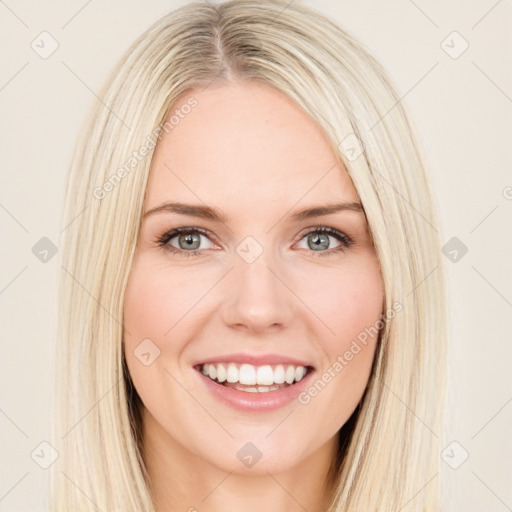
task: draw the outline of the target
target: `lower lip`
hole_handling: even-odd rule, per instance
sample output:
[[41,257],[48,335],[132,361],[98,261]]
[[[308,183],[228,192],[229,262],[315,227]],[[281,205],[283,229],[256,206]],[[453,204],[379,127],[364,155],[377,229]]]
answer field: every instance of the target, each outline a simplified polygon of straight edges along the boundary
[[306,376],[301,380],[292,385],[277,390],[265,392],[249,392],[241,391],[221,385],[206,376],[200,371],[196,370],[200,378],[205,384],[207,388],[217,399],[238,410],[249,412],[267,412],[279,409],[291,403],[308,386],[314,372],[314,370],[309,370]]

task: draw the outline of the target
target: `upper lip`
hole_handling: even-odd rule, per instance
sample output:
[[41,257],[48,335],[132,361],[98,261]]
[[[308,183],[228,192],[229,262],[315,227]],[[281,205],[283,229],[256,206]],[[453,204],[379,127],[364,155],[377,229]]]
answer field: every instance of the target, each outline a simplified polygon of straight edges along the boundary
[[275,354],[255,354],[233,353],[213,357],[197,361],[193,363],[193,366],[200,366],[205,364],[222,363],[228,363],[230,362],[242,364],[250,364],[254,366],[272,365],[285,364],[297,366],[313,367],[311,364],[303,360],[283,355]]

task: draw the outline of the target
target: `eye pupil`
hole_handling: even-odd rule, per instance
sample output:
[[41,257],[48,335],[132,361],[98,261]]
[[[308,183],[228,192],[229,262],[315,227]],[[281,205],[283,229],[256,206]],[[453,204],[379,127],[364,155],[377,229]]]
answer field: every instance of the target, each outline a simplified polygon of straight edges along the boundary
[[329,246],[329,238],[328,236],[324,234],[315,233],[308,236],[308,246],[310,241],[313,241],[313,247],[309,246],[314,250],[321,249],[327,249]]
[[[179,239],[180,249],[181,247],[182,249],[181,244],[183,240],[185,243],[185,247],[189,249],[196,249],[199,247],[200,243],[200,239],[198,235],[196,234],[189,234],[191,233],[187,234],[180,235]],[[195,243],[197,243],[197,245],[195,246],[191,246]]]

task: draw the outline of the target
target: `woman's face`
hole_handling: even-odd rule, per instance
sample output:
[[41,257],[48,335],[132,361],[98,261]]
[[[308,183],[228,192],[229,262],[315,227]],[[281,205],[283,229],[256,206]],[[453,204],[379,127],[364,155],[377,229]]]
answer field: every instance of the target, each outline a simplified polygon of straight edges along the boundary
[[[368,336],[365,343],[353,344],[359,334],[376,323],[382,314],[383,291],[378,263],[356,191],[316,124],[286,97],[267,85],[244,83],[191,92],[177,101],[171,130],[158,142],[151,165],[142,225],[124,301],[125,354],[132,380],[143,403],[144,435],[156,438],[173,453],[201,459],[228,472],[274,472],[289,469],[321,453],[331,458],[337,433],[358,404],[368,381],[377,337]],[[352,206],[327,213],[315,209],[337,204]],[[197,103],[193,108],[179,110],[192,96]],[[184,232],[167,235],[178,227]]]

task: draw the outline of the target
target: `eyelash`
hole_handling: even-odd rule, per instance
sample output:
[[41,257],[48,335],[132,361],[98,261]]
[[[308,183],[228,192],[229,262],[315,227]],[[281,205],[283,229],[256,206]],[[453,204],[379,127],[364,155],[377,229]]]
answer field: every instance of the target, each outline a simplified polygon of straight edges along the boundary
[[[187,227],[183,228],[177,228],[170,231],[157,238],[156,242],[159,246],[173,254],[186,257],[202,255],[204,249],[189,250],[191,251],[179,249],[168,244],[169,241],[176,236],[185,233],[190,234],[199,233],[211,239],[207,231],[200,228]],[[316,233],[325,233],[331,235],[340,242],[340,246],[332,250],[321,251],[308,250],[318,257],[330,256],[341,251],[343,251],[351,247],[355,243],[352,239],[343,233],[333,228],[322,226],[316,226],[299,238],[299,241],[311,234]]]

